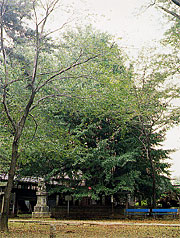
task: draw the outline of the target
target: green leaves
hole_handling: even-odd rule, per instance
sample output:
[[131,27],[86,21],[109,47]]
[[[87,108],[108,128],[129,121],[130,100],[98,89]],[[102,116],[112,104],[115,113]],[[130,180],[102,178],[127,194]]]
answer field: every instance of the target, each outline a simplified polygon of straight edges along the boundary
[[[161,159],[166,157],[168,153],[153,149],[157,144],[162,141],[163,137],[162,129],[168,124],[167,117],[172,114],[169,110],[169,99],[176,94],[174,90],[163,85],[173,71],[169,72],[169,65],[174,62],[169,55],[154,55],[155,60],[140,57],[139,62],[140,67],[134,66],[127,67],[125,63],[126,57],[110,35],[96,31],[90,26],[64,32],[58,41],[54,41],[37,30],[39,26],[36,21],[36,32],[23,24],[23,19],[30,19],[29,11],[32,3],[27,4],[27,8],[22,9],[26,1],[9,1],[7,5],[11,12],[5,11],[4,27],[13,43],[8,49],[7,62],[8,80],[7,84],[2,66],[0,72],[4,86],[7,90],[6,101],[9,111],[16,126],[22,118],[26,118],[20,141],[18,164],[18,174],[25,175],[43,176],[47,179],[53,178],[58,175],[63,182],[60,191],[66,193],[72,193],[75,197],[90,196],[95,199],[99,199],[103,195],[118,194],[125,191],[137,193],[138,188],[146,197],[148,189],[152,189],[152,185],[149,181],[152,177],[150,161],[146,157],[146,147],[150,148],[150,153],[157,169],[156,173],[159,179],[162,173],[166,173],[167,167],[165,163],[161,163]],[[3,128],[0,143],[3,147],[2,154],[6,145],[10,142],[14,132],[3,114],[1,128]],[[93,188],[89,192],[88,187]],[[162,131],[156,133],[157,129]]]

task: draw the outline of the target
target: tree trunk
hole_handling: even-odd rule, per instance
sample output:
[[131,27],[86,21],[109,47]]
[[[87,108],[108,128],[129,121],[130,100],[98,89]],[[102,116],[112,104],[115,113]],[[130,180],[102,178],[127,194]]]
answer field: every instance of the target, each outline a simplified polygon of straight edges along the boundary
[[12,158],[10,168],[8,175],[8,181],[7,186],[5,190],[4,199],[4,205],[3,203],[1,218],[0,223],[0,227],[1,231],[6,232],[8,231],[8,224],[9,210],[9,206],[11,197],[11,193],[13,186],[14,176],[15,174],[16,164],[18,156],[18,142],[15,138],[12,145]]
[[152,190],[153,193],[153,208],[156,208],[156,180],[154,168],[152,172],[153,182],[153,189],[152,187],[153,191]]
[[149,151],[147,148],[147,156],[150,162],[151,166],[152,180],[153,180],[152,183],[152,204],[153,208],[156,208],[156,178],[154,164]]
[[9,207],[11,196],[11,192],[13,187],[13,183],[16,169],[16,164],[18,157],[18,153],[19,141],[22,134],[27,117],[29,113],[29,110],[33,102],[35,96],[35,92],[33,91],[31,95],[28,103],[25,109],[25,112],[15,129],[15,133],[14,138],[12,145],[12,155],[10,167],[8,175],[8,181],[7,186],[5,190],[4,199],[4,203],[2,211],[1,219],[0,224],[0,230],[5,232],[8,231],[8,223],[9,211]]

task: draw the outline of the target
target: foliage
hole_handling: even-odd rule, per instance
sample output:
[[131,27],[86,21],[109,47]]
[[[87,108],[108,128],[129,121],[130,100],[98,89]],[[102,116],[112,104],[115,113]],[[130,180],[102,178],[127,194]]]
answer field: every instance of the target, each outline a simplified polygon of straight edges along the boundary
[[[90,196],[94,199],[98,199],[103,195],[114,195],[117,201],[123,192],[130,192],[137,196],[142,195],[150,200],[152,192],[152,181],[150,165],[146,158],[144,148],[138,139],[140,135],[141,131],[138,130],[137,125],[134,128],[135,119],[125,123],[107,114],[102,119],[102,114],[99,118],[90,113],[88,115],[86,109],[84,114],[83,110],[73,112],[73,105],[68,104],[68,109],[61,106],[62,110],[51,112],[51,118],[47,112],[47,122],[42,125],[49,124],[44,129],[49,136],[51,134],[51,141],[45,142],[45,136],[40,144],[40,148],[36,147],[34,150],[30,149],[27,156],[27,152],[22,154],[22,158],[26,160],[21,166],[22,168],[19,172],[23,175],[39,175],[44,176],[48,179],[54,179],[60,182],[64,181],[64,185],[51,190],[51,192],[71,193],[76,198],[80,198],[86,196]],[[157,188],[158,196],[163,192],[167,190],[170,185],[170,181],[167,177],[169,165],[164,160],[168,157],[169,151],[164,151],[161,149],[153,149],[151,152],[153,159],[156,163],[157,181]],[[158,134],[151,134],[151,146],[157,146],[164,138]],[[64,128],[62,135],[58,133]],[[51,129],[55,133],[51,133]],[[39,139],[37,136],[37,144]],[[67,145],[65,142],[67,137]]]
[[162,205],[162,207],[170,208],[171,207],[179,207],[179,193],[178,188],[177,190],[174,186],[174,189],[163,194],[161,194],[161,196],[158,202],[158,203]]
[[[135,84],[133,90],[134,99],[132,103],[133,108],[136,112],[136,122],[134,125],[140,132],[139,141],[143,147],[143,155],[148,163],[149,174],[150,174],[152,179],[151,181],[153,184],[152,189],[149,190],[153,196],[153,206],[155,206],[158,189],[158,184],[160,183],[159,176],[159,162],[162,163],[161,171],[166,163],[162,162],[161,158],[166,158],[168,153],[164,151],[158,150],[158,146],[161,146],[161,142],[164,140],[164,136],[167,130],[174,124],[177,119],[174,112],[178,109],[172,107],[172,99],[178,97],[178,93],[179,89],[177,86],[168,84],[168,82],[173,76],[174,72],[169,60],[171,56],[162,54],[155,54],[149,58],[144,56],[139,58],[141,63],[137,62],[136,70],[135,74]],[[168,180],[165,179],[164,182],[167,186]],[[157,154],[155,157],[155,150]],[[149,183],[150,186],[150,180]]]
[[[101,49],[104,49],[103,55],[92,61],[88,64],[88,67],[84,66],[82,78],[78,79],[78,75],[82,75],[82,70],[73,72],[69,76],[69,80],[58,81],[56,86],[60,91],[63,86],[63,90],[72,95],[86,95],[83,101],[76,97],[70,99],[44,102],[43,108],[40,108],[41,114],[45,116],[45,121],[40,124],[47,125],[42,133],[47,135],[48,145],[44,136],[43,142],[39,143],[37,133],[35,139],[40,145],[41,149],[36,148],[34,154],[32,149],[28,150],[31,152],[29,155],[22,153],[22,157],[26,158],[27,167],[23,166],[22,174],[28,174],[28,167],[32,174],[45,174],[51,176],[59,175],[62,179],[68,175],[72,183],[71,187],[76,186],[78,191],[73,190],[76,197],[80,196],[84,196],[89,193],[88,188],[92,180],[94,186],[97,182],[97,186],[93,188],[94,193],[91,195],[98,200],[99,194],[113,194],[120,190],[132,187],[130,178],[136,176],[136,173],[128,170],[128,176],[123,172],[123,168],[128,162],[133,161],[133,157],[136,152],[131,152],[126,155],[118,153],[119,158],[115,157],[114,144],[111,145],[112,149],[108,151],[109,142],[118,132],[118,130],[122,130],[122,137],[125,124],[133,115],[125,113],[126,108],[131,98],[129,92],[131,85],[131,70],[125,68],[123,58],[120,54],[121,52],[113,42],[113,46],[109,43],[110,37],[106,34],[98,33],[94,33],[89,28],[84,32],[79,30],[75,37],[73,32],[67,33],[72,42],[64,44],[67,48],[68,44],[77,44],[75,50],[79,45],[79,40],[84,43],[90,45],[93,40],[91,49],[102,45]],[[111,169],[118,164],[122,167],[122,176],[128,181],[121,184],[119,178],[112,180]],[[44,166],[40,173],[39,168],[39,158],[43,158],[42,163],[46,162],[48,168]],[[71,54],[69,57],[69,50],[61,55],[65,58],[62,62],[71,60]],[[78,184],[86,179],[86,187],[82,192]],[[71,189],[65,186],[62,191],[69,192]],[[96,176],[92,174],[99,168],[99,172]],[[51,136],[51,142],[49,142],[48,136]],[[115,183],[117,188],[113,187],[112,183]],[[102,170],[102,178],[99,178]],[[107,183],[104,185],[104,179]],[[64,38],[67,39],[66,33]],[[35,172],[32,168],[36,168]],[[89,168],[87,171],[87,164]],[[73,80],[77,77],[76,81]],[[31,158],[31,161],[27,158]]]
[[12,139],[11,128],[9,124],[7,119],[4,117],[2,105],[1,103],[0,108],[0,132],[1,130],[0,137],[0,173],[5,173],[7,172],[9,168],[10,156],[10,151],[9,144],[11,143]]
[[[172,66],[170,72],[169,61],[165,61],[167,55],[158,56],[158,60],[141,60],[141,67],[146,61],[146,66],[137,73],[133,71],[133,66],[125,66],[125,57],[110,35],[95,31],[90,26],[84,29],[77,28],[76,30],[64,32],[59,41],[54,41],[44,29],[49,16],[55,8],[58,1],[54,0],[43,6],[44,16],[38,16],[38,2],[30,1],[1,1],[1,58],[0,73],[2,86],[0,92],[2,100],[0,129],[3,128],[0,143],[1,147],[0,151],[1,159],[9,161],[9,151],[11,151],[11,159],[8,183],[5,193],[5,203],[1,221],[1,226],[7,229],[7,219],[10,197],[14,175],[17,170],[23,174],[46,175],[50,177],[58,175],[64,179],[69,178],[69,184],[65,184],[62,191],[72,193],[76,196],[90,196],[96,200],[102,195],[110,195],[125,191],[137,193],[139,189],[147,196],[147,191],[158,189],[158,185],[163,182],[164,188],[168,180],[164,175],[167,171],[168,165],[160,160],[167,157],[168,152],[154,148],[162,141],[164,133],[169,125],[174,123],[175,119],[168,100],[176,97],[177,90],[163,86],[166,80],[172,72]],[[145,180],[142,176],[153,179],[153,186]],[[86,186],[78,186],[85,181]]]
[[[59,190],[55,189],[54,192],[72,193],[76,198],[90,195],[95,199],[99,199],[101,195],[113,195],[117,196],[124,191],[133,193],[138,196],[142,195],[150,201],[153,192],[152,187],[152,168],[151,161],[146,156],[146,146],[149,146],[149,154],[155,166],[156,186],[157,198],[164,191],[172,187],[168,177],[169,164],[165,161],[169,156],[169,152],[158,148],[164,139],[165,132],[174,122],[170,99],[175,97],[179,88],[164,86],[172,71],[170,71],[164,55],[155,55],[154,60],[141,57],[139,65],[134,73],[132,67],[125,67],[123,55],[115,44],[110,44],[111,38],[105,34],[92,32],[92,28],[88,28],[84,31],[79,30],[65,33],[60,45],[64,52],[60,57],[64,57],[63,62],[70,61],[73,56],[73,52],[66,51],[67,45],[76,45],[75,49],[78,49],[78,42],[81,41],[81,46],[88,43],[96,46],[102,44],[103,55],[93,60],[87,65],[72,72],[66,74],[67,79],[56,82],[56,89],[63,90],[69,95],[74,95],[70,98],[57,100],[48,100],[36,111],[43,119],[35,119],[39,121],[38,131],[34,140],[38,146],[30,149],[22,153],[23,175],[37,174],[46,175],[47,179],[58,176],[64,181],[64,185]],[[85,187],[79,185],[85,182]],[[81,99],[75,95],[82,95]],[[67,38],[69,43],[64,43]]]
[[[89,45],[93,46],[87,49],[87,39],[83,37],[82,46],[84,41],[84,48],[79,47],[76,49],[77,43],[69,45],[68,38],[63,43],[66,45],[61,44],[57,45],[49,38],[49,33],[45,33],[45,26],[50,14],[54,11],[58,1],[52,0],[45,5],[41,2],[44,15],[38,16],[36,1],[29,5],[31,9],[26,9],[24,15],[20,17],[22,12],[21,5],[25,1],[14,1],[11,3],[8,1],[1,1],[0,4],[1,9],[0,14],[1,42],[2,62],[0,72],[2,88],[1,92],[3,107],[3,115],[10,126],[12,138],[11,151],[11,161],[8,176],[8,182],[5,191],[4,204],[1,219],[1,229],[7,231],[8,229],[8,217],[10,198],[14,178],[17,167],[17,163],[19,156],[19,152],[23,150],[23,146],[26,142],[26,133],[29,134],[28,129],[32,130],[34,124],[36,133],[37,123],[35,119],[34,113],[37,106],[46,100],[51,103],[52,98],[66,97],[70,98],[75,97],[82,97],[81,88],[87,88],[80,86],[79,78],[89,78],[88,76],[83,77],[82,70],[82,66],[95,59],[106,54],[106,48],[111,49],[108,40],[102,40],[102,37],[97,38],[96,46],[93,42],[92,31],[89,35]],[[27,19],[28,25],[32,24],[30,30],[32,34],[29,34],[29,29],[23,23],[23,19]],[[18,21],[18,28],[14,29],[14,23]],[[12,42],[12,47],[10,47],[8,52],[9,41]],[[20,36],[23,38],[21,42],[17,36]],[[16,9],[15,3],[20,4]],[[8,8],[12,10],[10,16]],[[12,29],[8,28],[12,23]],[[4,35],[8,35],[6,40]],[[24,33],[22,37],[22,28]],[[74,52],[72,55],[70,49]],[[34,138],[35,134],[31,137]],[[79,70],[75,70],[79,67]]]

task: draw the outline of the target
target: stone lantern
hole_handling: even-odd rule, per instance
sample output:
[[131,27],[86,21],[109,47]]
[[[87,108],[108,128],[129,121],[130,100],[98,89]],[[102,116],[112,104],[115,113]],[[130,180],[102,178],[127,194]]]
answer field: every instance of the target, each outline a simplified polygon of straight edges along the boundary
[[44,180],[39,180],[38,185],[38,189],[36,193],[37,197],[37,203],[35,207],[34,208],[34,212],[32,213],[32,217],[35,218],[46,218],[51,216],[51,214],[49,210],[49,207],[47,205],[47,200],[48,192],[46,192],[46,186]]

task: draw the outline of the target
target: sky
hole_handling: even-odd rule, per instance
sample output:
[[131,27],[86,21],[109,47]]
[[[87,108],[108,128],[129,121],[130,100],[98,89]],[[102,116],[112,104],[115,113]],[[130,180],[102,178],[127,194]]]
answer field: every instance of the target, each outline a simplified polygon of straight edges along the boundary
[[[85,22],[90,23],[95,26],[101,30],[106,31],[118,37],[122,37],[122,45],[130,47],[130,46],[134,47],[136,51],[143,46],[147,46],[155,44],[155,42],[161,39],[163,35],[164,31],[167,27],[164,20],[162,12],[156,10],[152,7],[147,9],[148,4],[152,0],[76,0],[73,5],[83,23],[83,17]],[[93,14],[91,19],[85,19],[85,15],[88,13]],[[65,2],[73,3],[73,0],[66,0]]]
[[[160,40],[163,36],[163,34],[168,27],[168,23],[164,17],[164,13],[152,7],[147,8],[148,4],[152,0],[73,0],[62,0],[62,5],[66,10],[69,9],[68,13],[60,14],[56,13],[53,22],[54,27],[61,23],[61,24],[68,19],[70,14],[73,21],[70,23],[73,27],[73,24],[88,24],[90,23],[95,27],[103,31],[108,32],[116,37],[117,39],[122,38],[119,44],[131,57],[136,57],[143,47],[157,46]],[[171,160],[172,165],[171,169],[172,173],[172,177],[180,177],[180,127],[177,126],[168,131],[164,144],[164,148],[169,149],[176,149],[176,152],[171,154],[172,162]],[[68,3],[69,8],[66,7]]]

